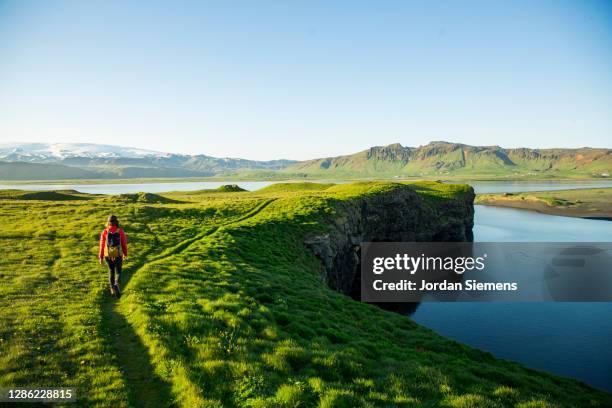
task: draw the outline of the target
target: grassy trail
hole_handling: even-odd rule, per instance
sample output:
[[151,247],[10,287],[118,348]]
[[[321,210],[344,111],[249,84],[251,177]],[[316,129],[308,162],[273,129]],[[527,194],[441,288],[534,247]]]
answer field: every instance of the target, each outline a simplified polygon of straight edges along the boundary
[[[150,358],[149,351],[127,320],[120,306],[120,301],[109,295],[103,297],[101,307],[107,333],[107,339],[115,352],[116,362],[120,368],[127,386],[128,399],[130,406],[147,407],[169,407],[176,406],[172,393],[171,385],[156,374]],[[124,290],[129,288],[129,282],[139,271],[144,265],[161,263],[165,260],[186,250],[193,244],[215,233],[222,227],[236,224],[257,215],[277,199],[269,199],[264,201],[253,210],[235,220],[209,228],[205,231],[193,237],[184,240],[146,262],[147,254],[140,259],[144,259],[133,267],[133,272],[126,270],[122,276],[122,286]]]

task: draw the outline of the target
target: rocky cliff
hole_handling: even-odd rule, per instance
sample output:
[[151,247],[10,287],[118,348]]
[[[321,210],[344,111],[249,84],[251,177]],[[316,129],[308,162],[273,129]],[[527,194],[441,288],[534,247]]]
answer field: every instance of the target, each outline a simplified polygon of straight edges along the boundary
[[363,197],[355,200],[339,202],[336,214],[328,231],[308,238],[305,243],[321,261],[324,275],[330,287],[338,291],[357,298],[360,290],[360,243],[365,242],[393,241],[402,242],[472,241],[474,191],[470,188],[467,194],[459,194],[453,198],[427,197],[407,186],[389,192]]

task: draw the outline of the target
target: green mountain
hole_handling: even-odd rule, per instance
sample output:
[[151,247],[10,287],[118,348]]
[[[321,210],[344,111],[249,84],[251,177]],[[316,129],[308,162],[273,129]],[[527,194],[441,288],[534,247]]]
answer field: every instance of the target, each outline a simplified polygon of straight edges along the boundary
[[235,158],[219,158],[203,155],[189,155],[155,152],[117,146],[86,144],[20,144],[0,145],[0,180],[114,179],[149,178],[214,177],[260,179],[314,178],[356,179],[361,178],[427,177],[490,178],[608,178],[612,168],[612,149],[592,148],[566,149],[531,149],[525,148],[507,149],[496,146],[474,146],[444,142],[433,142],[421,147],[405,147],[398,143],[385,146],[376,146],[351,155],[323,158],[298,162],[289,160],[259,161]]
[[406,147],[398,143],[385,146],[378,146],[350,155],[325,158],[300,162],[287,167],[282,171],[305,177],[347,178],[368,177],[425,177],[429,176],[500,177],[554,178],[559,177],[608,177],[612,168],[612,150],[591,148],[567,149],[531,149],[525,148],[507,149],[496,146],[474,146],[444,142],[434,142],[416,148]]
[[8,162],[0,161],[0,180],[48,180],[71,179],[90,179],[101,178],[101,175],[95,172],[80,168],[56,164],[29,163],[23,162]]
[[22,180],[52,180],[75,179],[116,179],[139,178],[159,178],[182,177],[203,177],[215,175],[213,172],[203,172],[180,168],[175,168],[135,166],[129,166],[81,167],[54,163],[50,164],[42,163],[14,162],[6,162],[0,161],[0,180],[9,180],[13,181]]

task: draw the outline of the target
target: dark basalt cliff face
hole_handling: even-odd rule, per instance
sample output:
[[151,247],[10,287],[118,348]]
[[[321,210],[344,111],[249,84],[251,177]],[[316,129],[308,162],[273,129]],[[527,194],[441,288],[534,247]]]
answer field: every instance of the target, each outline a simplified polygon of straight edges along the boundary
[[324,275],[330,287],[345,294],[358,298],[360,294],[360,243],[365,242],[404,242],[473,241],[473,235],[474,193],[465,194],[461,197],[449,199],[435,199],[434,203],[407,187],[395,191],[379,194],[341,203],[337,216],[332,222],[330,231],[308,238],[305,243],[321,261]]

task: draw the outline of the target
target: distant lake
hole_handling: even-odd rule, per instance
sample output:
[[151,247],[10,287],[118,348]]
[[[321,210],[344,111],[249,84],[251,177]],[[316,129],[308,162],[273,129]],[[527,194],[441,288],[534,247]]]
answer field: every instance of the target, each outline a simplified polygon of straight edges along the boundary
[[[227,184],[235,184],[248,191],[252,191],[283,181],[230,181],[184,182],[167,182],[94,184],[42,184],[34,183],[12,184],[0,184],[0,189],[45,190],[75,190],[83,193],[98,194],[119,194],[141,192],[157,193],[173,191],[191,191],[207,189],[214,189]],[[583,188],[612,187],[612,180],[590,180],[573,182],[549,181],[530,182],[514,181],[464,181],[456,183],[468,183],[472,185],[477,193],[514,192]],[[328,180],[324,182],[339,183],[346,183],[346,180]]]
[[[412,317],[416,321],[447,337],[490,352],[498,357],[516,361],[530,367],[582,380],[594,386],[612,391],[612,303],[422,303]],[[513,209],[476,206],[474,234],[477,241],[497,242],[572,241],[577,242],[612,241],[612,222],[555,216]],[[216,188],[225,184],[234,184],[251,191],[265,187],[276,182],[215,181],[211,182],[187,182],[124,184],[38,184],[0,185],[0,189],[13,188],[34,190],[71,189],[87,193],[117,194],[143,191],[155,193],[171,191],[187,191]],[[565,182],[549,181],[527,182],[505,181],[470,182],[478,193],[511,192],[604,187],[612,187],[612,180]]]

